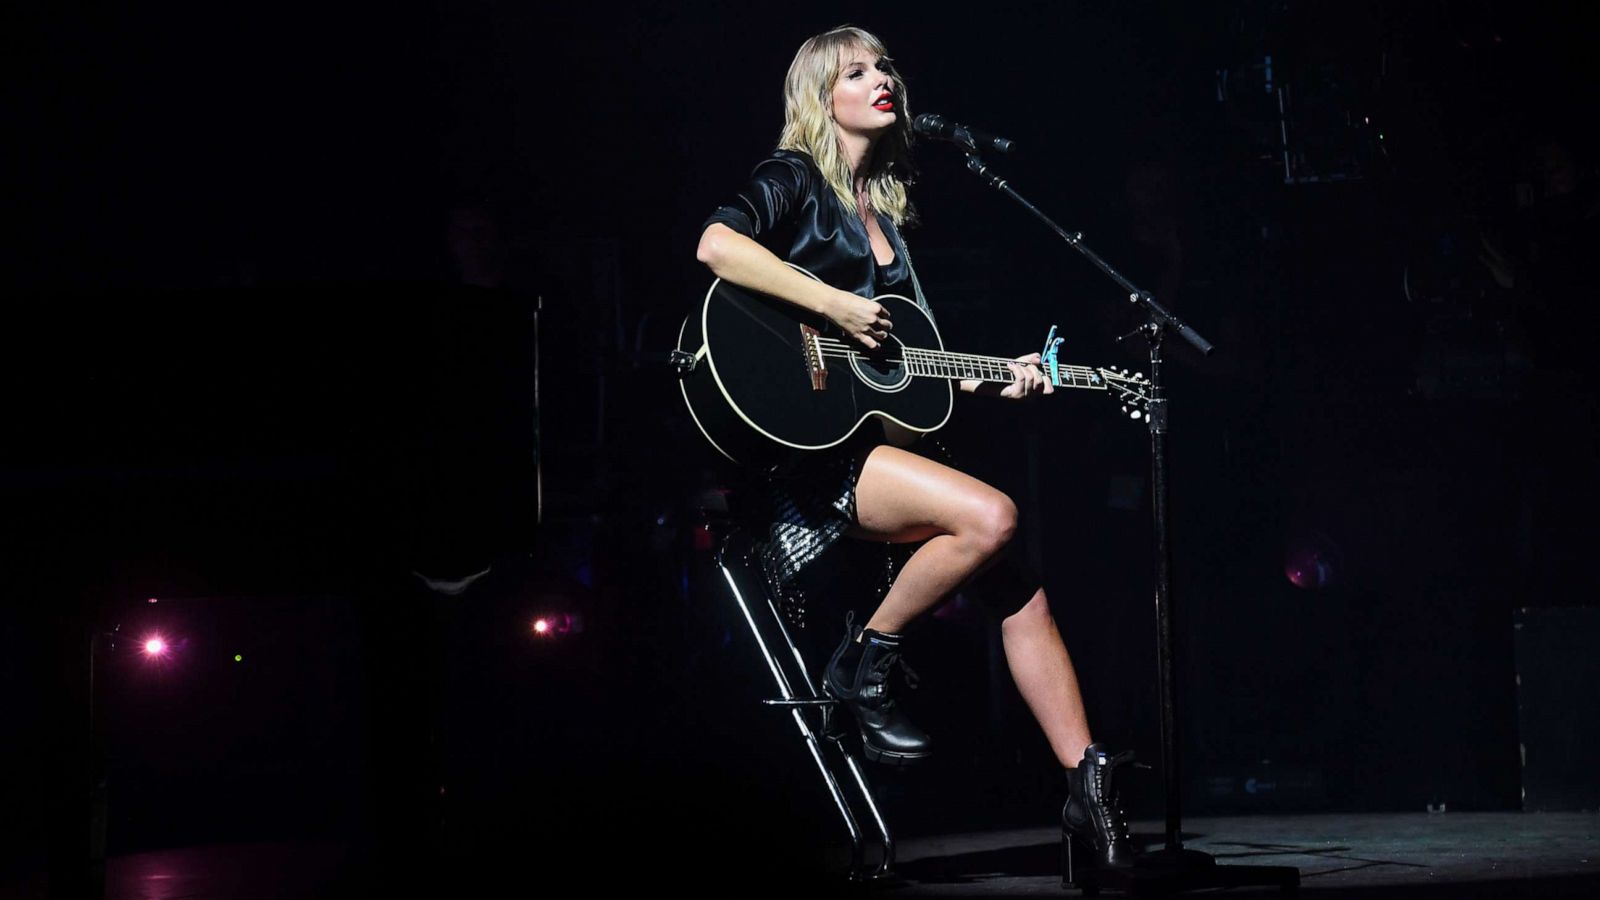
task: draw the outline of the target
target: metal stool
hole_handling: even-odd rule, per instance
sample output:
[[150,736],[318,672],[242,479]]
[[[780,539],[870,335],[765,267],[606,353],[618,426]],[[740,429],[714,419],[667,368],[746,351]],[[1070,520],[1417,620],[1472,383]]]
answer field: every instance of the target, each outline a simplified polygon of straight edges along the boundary
[[[845,744],[850,730],[839,720],[848,714],[818,689],[763,576],[748,535],[736,527],[721,540],[715,556],[716,570],[746,623],[775,682],[779,697],[761,701],[766,706],[789,712],[844,823],[851,843],[851,880],[869,882],[893,878],[894,842],[862,769],[860,758]],[[865,863],[865,839],[856,812],[857,808],[871,818],[881,842],[882,855],[876,867]],[[842,760],[851,777],[840,779],[835,760]],[[854,786],[854,804],[842,784]]]

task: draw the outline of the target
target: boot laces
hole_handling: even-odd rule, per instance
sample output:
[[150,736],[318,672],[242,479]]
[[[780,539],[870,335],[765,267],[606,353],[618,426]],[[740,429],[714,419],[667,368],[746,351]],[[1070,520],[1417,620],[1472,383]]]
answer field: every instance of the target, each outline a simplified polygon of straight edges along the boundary
[[1131,762],[1134,752],[1130,750],[1107,758],[1106,763],[1094,766],[1095,794],[1104,813],[1110,838],[1114,841],[1127,838],[1129,831],[1125,813],[1120,802],[1120,796],[1112,791],[1114,769],[1119,766]]
[[897,650],[890,650],[874,662],[873,671],[887,681],[893,669],[898,668],[908,688],[916,690],[920,682],[920,678],[905,660],[902,654]]

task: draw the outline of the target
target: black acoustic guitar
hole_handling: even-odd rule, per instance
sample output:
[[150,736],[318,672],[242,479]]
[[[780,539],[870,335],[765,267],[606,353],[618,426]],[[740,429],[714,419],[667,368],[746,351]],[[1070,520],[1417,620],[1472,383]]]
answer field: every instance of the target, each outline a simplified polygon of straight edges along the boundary
[[[1012,383],[1011,359],[947,352],[933,321],[913,299],[891,294],[873,298],[887,309],[894,326],[889,338],[871,351],[845,337],[830,320],[792,304],[718,279],[712,284],[700,309],[685,318],[676,353],[683,397],[696,424],[717,452],[738,464],[783,468],[803,453],[840,445],[870,419],[881,420],[890,442],[903,445],[946,424],[952,409],[952,381],[968,379]],[[1054,366],[1057,386],[1108,392],[1136,419],[1143,413],[1149,384],[1142,375],[1056,363],[1050,358],[1045,371]]]

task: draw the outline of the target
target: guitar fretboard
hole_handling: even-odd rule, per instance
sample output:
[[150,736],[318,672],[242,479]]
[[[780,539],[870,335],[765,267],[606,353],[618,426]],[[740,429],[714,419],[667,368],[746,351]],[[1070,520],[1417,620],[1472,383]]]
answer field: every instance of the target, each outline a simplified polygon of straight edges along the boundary
[[[1016,378],[1009,367],[1017,361],[1005,358],[909,348],[904,349],[905,363],[912,375],[971,380],[1012,383]],[[1087,388],[1105,388],[1104,380],[1097,371],[1089,367],[1057,364],[1060,386]]]
[[[876,360],[903,364],[910,375],[915,376],[1008,383],[1016,380],[1009,366],[1017,363],[1014,359],[901,346],[899,352],[880,357],[855,348],[836,338],[812,336],[820,358]],[[1093,367],[1058,364],[1056,368],[1060,386],[1104,390],[1108,389],[1105,373]]]

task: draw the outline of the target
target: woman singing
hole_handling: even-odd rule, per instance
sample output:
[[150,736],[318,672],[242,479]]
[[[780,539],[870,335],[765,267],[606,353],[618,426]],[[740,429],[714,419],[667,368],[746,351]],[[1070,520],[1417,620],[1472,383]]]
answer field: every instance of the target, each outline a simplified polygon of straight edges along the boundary
[[[931,742],[898,705],[888,675],[901,661],[904,627],[982,572],[985,600],[1002,618],[1003,645],[1010,672],[1068,776],[1064,830],[1103,865],[1124,865],[1131,855],[1127,829],[1112,786],[1112,773],[1130,754],[1112,755],[1092,739],[1074,670],[1039,580],[1007,548],[1017,524],[1017,509],[1006,494],[950,466],[886,442],[875,418],[841,447],[817,452],[797,474],[765,478],[770,532],[761,552],[770,580],[786,583],[842,535],[875,542],[918,544],[864,628],[847,619],[846,634],[824,673],[825,690],[853,712],[869,760],[902,765],[930,756]],[[899,230],[912,213],[908,202],[910,123],[905,86],[878,38],[860,28],[840,27],[807,40],[795,55],[785,81],[785,122],[777,151],[758,165],[744,191],[710,218],[699,241],[697,256],[718,277],[824,315],[852,340],[873,349],[894,329],[885,309],[869,297],[890,293],[908,295],[927,308]],[[1017,400],[1052,391],[1032,354],[1012,365],[1015,381],[996,392],[976,380],[961,382],[961,389]],[[783,264],[786,260],[817,275],[816,281]]]

